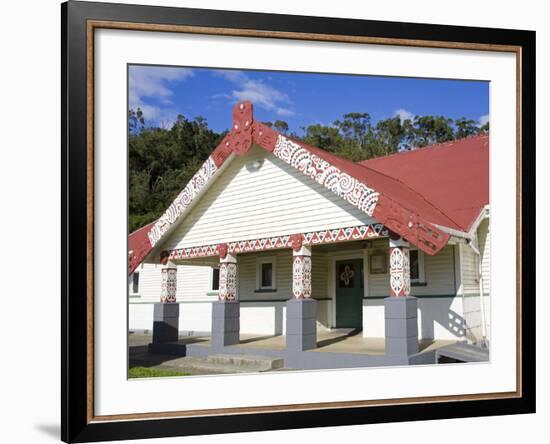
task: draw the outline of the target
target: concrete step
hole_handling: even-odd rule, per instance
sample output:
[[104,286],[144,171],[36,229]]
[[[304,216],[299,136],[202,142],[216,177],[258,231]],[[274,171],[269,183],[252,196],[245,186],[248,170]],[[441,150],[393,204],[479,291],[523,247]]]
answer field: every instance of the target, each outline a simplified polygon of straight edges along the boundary
[[185,357],[167,360],[158,365],[157,367],[169,370],[177,370],[187,372],[194,374],[229,374],[240,373],[261,372],[279,370],[284,369],[284,363],[283,359],[275,359],[263,356],[249,356],[225,354],[219,354],[201,358],[197,357]]
[[245,368],[249,371],[266,371],[278,369],[284,367],[284,360],[281,358],[277,358],[255,355],[225,354],[213,354],[215,355],[210,355],[205,359],[206,363],[218,366],[223,366]]

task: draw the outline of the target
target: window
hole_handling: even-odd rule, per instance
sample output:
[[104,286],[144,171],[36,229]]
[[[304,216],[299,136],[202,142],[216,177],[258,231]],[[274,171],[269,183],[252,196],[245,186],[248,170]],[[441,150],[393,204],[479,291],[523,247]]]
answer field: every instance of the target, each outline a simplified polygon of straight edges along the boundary
[[129,289],[130,295],[134,296],[139,295],[139,291],[140,273],[139,271],[135,271],[130,275],[129,280]]
[[212,275],[211,284],[211,290],[214,291],[218,291],[219,289],[219,268],[212,268],[212,272],[211,277]]
[[410,275],[411,283],[421,283],[419,284],[425,283],[424,266],[424,253],[418,250],[410,250],[409,254],[410,256]]
[[261,291],[262,290],[269,290],[276,291],[276,262],[275,257],[271,257],[267,258],[257,258],[256,281],[256,289]]

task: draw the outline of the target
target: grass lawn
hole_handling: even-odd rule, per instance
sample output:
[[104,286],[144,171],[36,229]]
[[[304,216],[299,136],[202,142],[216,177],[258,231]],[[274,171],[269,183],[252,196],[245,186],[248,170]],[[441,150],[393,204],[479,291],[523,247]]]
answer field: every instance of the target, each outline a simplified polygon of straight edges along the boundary
[[164,377],[183,376],[187,376],[191,375],[191,373],[160,369],[143,367],[133,367],[129,369],[129,378],[141,378]]

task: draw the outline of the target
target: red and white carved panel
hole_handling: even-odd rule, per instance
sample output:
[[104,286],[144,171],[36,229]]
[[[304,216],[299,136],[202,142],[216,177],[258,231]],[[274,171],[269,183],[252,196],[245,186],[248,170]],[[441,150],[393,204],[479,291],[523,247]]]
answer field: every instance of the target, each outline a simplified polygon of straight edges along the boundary
[[177,268],[163,268],[161,271],[161,294],[160,303],[171,303],[176,302],[177,280]]
[[175,223],[178,218],[187,208],[195,198],[203,189],[207,183],[218,169],[211,155],[203,164],[197,173],[193,177],[151,229],[148,234],[151,245],[154,246],[168,229]]
[[[306,245],[316,245],[330,243],[350,241],[368,239],[387,236],[389,231],[381,224],[370,224],[366,225],[337,229],[316,231],[304,233],[302,243]],[[273,237],[230,242],[227,243],[228,252],[234,254],[288,248],[292,248],[293,244],[292,239],[292,234]],[[169,259],[174,260],[187,259],[201,257],[209,257],[218,255],[218,244],[182,248],[169,251]]]
[[237,264],[232,262],[220,262],[219,281],[219,285],[218,300],[223,301],[235,301],[237,298]]
[[410,264],[409,249],[405,247],[390,247],[390,256],[389,260],[390,264],[390,296],[408,296],[410,293]]
[[273,154],[296,169],[330,190],[334,193],[359,209],[368,215],[372,216],[377,202],[379,193],[368,187],[363,183],[342,171],[300,145],[280,135],[276,143]]
[[311,276],[312,264],[310,256],[301,255],[293,256],[293,296],[297,299],[301,299],[310,298],[312,293],[311,282]]

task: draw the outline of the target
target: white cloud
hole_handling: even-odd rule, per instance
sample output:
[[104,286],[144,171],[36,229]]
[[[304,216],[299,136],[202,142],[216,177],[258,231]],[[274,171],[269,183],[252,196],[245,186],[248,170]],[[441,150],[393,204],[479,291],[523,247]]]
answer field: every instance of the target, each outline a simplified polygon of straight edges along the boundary
[[400,119],[402,124],[405,120],[414,120],[415,115],[409,111],[404,109],[399,109],[395,111],[394,116],[394,117],[398,116]]
[[172,104],[171,98],[173,95],[171,84],[184,80],[195,75],[191,69],[183,68],[175,68],[148,66],[131,66],[129,70],[129,107],[134,109],[141,108],[144,114],[146,121],[163,121],[160,119],[175,121],[172,115],[176,112],[172,110],[163,110],[156,106],[149,105],[143,101],[147,98],[153,98],[168,106]]
[[484,125],[488,122],[489,122],[489,115],[487,114],[480,116],[480,117],[478,121],[480,127]]
[[278,116],[287,117],[295,115],[295,112],[288,107],[292,102],[286,94],[265,83],[260,80],[254,80],[241,71],[224,71],[220,70],[215,72],[215,74],[223,77],[235,84],[236,88],[228,93],[219,94],[214,97],[223,97],[235,101],[249,100],[255,105],[259,106],[269,111],[275,112]]

